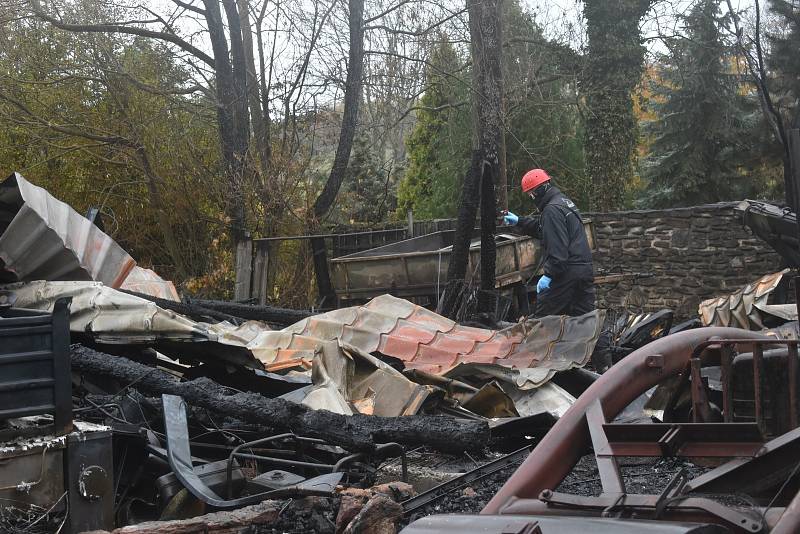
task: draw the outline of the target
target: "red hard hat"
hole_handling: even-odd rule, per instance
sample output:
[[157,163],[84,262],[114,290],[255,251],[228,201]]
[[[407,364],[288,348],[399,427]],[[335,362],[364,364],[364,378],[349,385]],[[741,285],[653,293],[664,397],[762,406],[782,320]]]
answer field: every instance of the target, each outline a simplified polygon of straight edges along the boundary
[[549,175],[542,169],[532,169],[525,173],[520,184],[523,192],[527,193],[538,187],[540,185],[550,180]]

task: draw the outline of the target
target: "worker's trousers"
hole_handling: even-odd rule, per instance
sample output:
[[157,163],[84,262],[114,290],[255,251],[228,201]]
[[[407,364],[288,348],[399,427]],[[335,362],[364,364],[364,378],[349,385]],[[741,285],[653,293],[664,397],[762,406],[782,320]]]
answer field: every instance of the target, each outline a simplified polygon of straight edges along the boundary
[[593,279],[565,277],[561,279],[552,281],[550,287],[537,295],[534,317],[539,317],[551,315],[557,315],[580,316],[595,309],[595,289]]

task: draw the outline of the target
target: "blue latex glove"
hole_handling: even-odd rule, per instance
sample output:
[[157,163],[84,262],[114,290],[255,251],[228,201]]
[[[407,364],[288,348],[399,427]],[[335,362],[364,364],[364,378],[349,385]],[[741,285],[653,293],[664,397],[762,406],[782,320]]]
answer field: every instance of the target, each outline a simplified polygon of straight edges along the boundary
[[550,283],[551,285],[552,280],[549,276],[543,275],[538,281],[536,289],[538,294],[543,292],[550,288]]
[[519,219],[517,215],[513,214],[512,212],[508,212],[504,217],[504,223],[507,225],[515,225],[517,224]]

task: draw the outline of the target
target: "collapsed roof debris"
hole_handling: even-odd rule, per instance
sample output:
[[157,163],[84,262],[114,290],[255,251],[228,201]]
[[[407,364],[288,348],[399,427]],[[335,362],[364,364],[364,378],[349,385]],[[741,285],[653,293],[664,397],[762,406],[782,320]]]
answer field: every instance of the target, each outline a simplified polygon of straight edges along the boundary
[[174,284],[170,281],[165,280],[152,270],[143,268],[137,265],[131,271],[125,279],[120,287],[120,289],[173,301],[180,302],[180,298]]
[[206,378],[180,382],[172,374],[123,358],[114,358],[87,348],[75,346],[71,353],[73,369],[83,375],[105,381],[112,379],[125,384],[135,382],[137,391],[152,395],[170,394],[183,396],[186,403],[245,421],[280,429],[289,429],[299,434],[326,439],[342,447],[356,451],[374,450],[376,443],[397,442],[413,445],[428,445],[447,450],[476,450],[488,444],[488,426],[482,421],[457,420],[453,418],[428,416],[389,417],[367,416],[357,414],[348,417],[325,410],[315,410],[280,398],[274,399],[252,393],[239,393],[231,394],[231,390]]
[[229,363],[254,368],[262,367],[246,347],[247,343],[268,326],[246,322],[238,327],[225,322],[213,324],[201,323],[160,307],[148,300],[110,288],[99,282],[58,282],[37,281],[5,285],[5,289],[16,294],[16,305],[23,308],[47,311],[52,310],[55,302],[60,298],[69,297],[73,300],[70,309],[70,330],[75,335],[107,347],[152,346],[179,359],[186,357],[190,361],[208,360]]
[[704,326],[729,326],[753,330],[759,330],[780,324],[787,321],[794,321],[798,319],[796,304],[782,304],[772,303],[776,293],[789,270],[787,269],[780,272],[767,275],[728,296],[711,299],[702,302],[699,306],[699,314]]
[[112,239],[96,226],[65,203],[56,199],[45,190],[30,183],[15,172],[0,184],[0,257],[8,277],[5,281],[64,280],[97,280],[112,288],[120,287],[135,265],[135,261]]
[[[557,372],[585,365],[590,357],[603,323],[604,311],[595,311],[580,317],[565,317],[557,316],[526,320],[504,330],[491,330],[464,326],[408,301],[387,294],[373,299],[363,306],[344,308],[308,318],[282,330],[262,333],[248,345],[269,370],[313,359],[314,350],[321,340],[339,339],[368,353],[377,352],[403,361],[404,367],[453,377],[475,371],[496,373],[522,388],[536,387],[546,382]],[[461,366],[475,366],[461,370]]]
[[[541,532],[586,530],[695,532],[697,524],[580,517],[615,510],[673,520],[690,511],[708,523],[744,526],[751,532],[789,524],[795,484],[786,487],[788,468],[797,464],[798,380],[794,305],[781,305],[786,271],[762,278],[733,295],[702,303],[700,314],[705,324],[736,324],[755,330],[776,326],[770,333],[726,329],[694,330],[694,321],[672,327],[673,311],[618,317],[610,339],[609,372],[602,377],[583,368],[598,363],[594,352],[607,318],[603,310],[576,317],[531,318],[498,330],[464,326],[403,299],[383,294],[362,305],[314,315],[310,312],[219,301],[181,299],[172,283],[137,265],[115,243],[63,203],[15,175],[0,184],[10,222],[0,234],[0,253],[8,275],[0,308],[0,329],[39,334],[44,326],[61,345],[60,364],[67,362],[66,326],[72,333],[71,368],[49,365],[42,375],[45,348],[3,336],[11,356],[0,362],[9,379],[0,381],[0,399],[36,400],[60,383],[60,393],[38,405],[35,416],[0,422],[0,438],[15,437],[0,453],[16,467],[1,470],[0,495],[28,503],[26,511],[0,514],[0,529],[10,521],[29,532],[38,525],[77,525],[82,516],[94,519],[85,527],[120,528],[116,532],[209,531],[252,527],[254,531],[393,532],[399,522],[436,512],[439,505],[476,500],[461,511],[479,511],[496,490],[478,486],[488,479],[497,487],[535,444],[531,457],[484,510],[493,514],[519,513],[520,528]],[[515,522],[487,515],[459,520],[433,518],[412,523],[409,533],[451,528],[505,532]],[[644,485],[628,480],[619,456],[667,456],[675,479],[654,476]],[[748,514],[697,493],[702,489],[730,489],[732,477],[741,477],[737,488],[757,488],[758,514]],[[696,455],[719,457],[731,452],[746,458],[689,481],[687,475],[709,470],[693,463]],[[412,471],[421,496],[408,484],[374,486],[382,475],[408,480],[410,458],[423,459]],[[568,472],[589,444],[595,450],[591,468],[583,475]],[[46,428],[63,447],[37,447]],[[48,247],[23,239],[32,227]],[[600,496],[571,495],[562,491],[577,486]],[[93,239],[106,252],[93,257],[87,243]],[[20,329],[22,317],[39,321],[31,331]],[[458,465],[444,475],[436,469],[442,461]],[[30,407],[22,403],[6,415],[17,417]],[[43,465],[51,476],[46,483],[36,481]],[[70,408],[80,437],[71,438]],[[50,253],[41,266],[27,257]],[[768,484],[752,474],[768,472]],[[731,338],[708,342],[714,334]]]

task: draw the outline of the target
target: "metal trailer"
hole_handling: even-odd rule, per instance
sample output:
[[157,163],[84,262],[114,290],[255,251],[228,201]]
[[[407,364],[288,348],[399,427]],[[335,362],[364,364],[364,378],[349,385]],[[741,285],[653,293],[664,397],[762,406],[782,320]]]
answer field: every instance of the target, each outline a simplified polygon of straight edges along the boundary
[[[427,298],[430,303],[436,303],[447,280],[447,273],[455,231],[447,230],[409,239],[330,260],[331,279],[340,307],[365,301],[386,293],[405,298]],[[496,236],[497,249],[496,272],[496,288],[509,293],[516,288],[524,289],[524,284],[539,271],[542,251],[539,240],[507,233],[501,233]],[[467,272],[467,281],[479,278],[480,237],[474,236],[471,242]],[[583,220],[591,248],[595,249],[593,227],[590,220]]]

